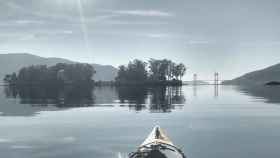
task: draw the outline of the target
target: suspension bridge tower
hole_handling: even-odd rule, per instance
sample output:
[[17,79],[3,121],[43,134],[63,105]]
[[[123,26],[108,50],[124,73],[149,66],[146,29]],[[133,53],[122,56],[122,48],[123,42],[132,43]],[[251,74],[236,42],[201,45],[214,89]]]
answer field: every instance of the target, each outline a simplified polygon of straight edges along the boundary
[[197,74],[194,74],[193,77],[193,85],[197,85]]
[[218,85],[219,83],[219,74],[220,73],[216,72],[214,74],[214,85]]

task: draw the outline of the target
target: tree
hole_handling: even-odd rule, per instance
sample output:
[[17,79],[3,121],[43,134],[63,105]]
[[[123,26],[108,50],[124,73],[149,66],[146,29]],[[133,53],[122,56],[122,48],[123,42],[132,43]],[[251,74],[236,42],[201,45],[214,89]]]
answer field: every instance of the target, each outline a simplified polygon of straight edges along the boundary
[[168,76],[168,80],[172,80],[174,76],[173,71],[173,70],[176,65],[175,63],[170,60],[169,63],[168,67],[168,71],[167,76]]
[[5,83],[12,84],[16,84],[17,80],[17,78],[16,73],[12,73],[10,76],[10,74],[6,75],[5,76],[3,80]]
[[122,66],[119,66],[119,68],[116,79],[115,80],[119,82],[124,81],[127,79],[127,69],[124,65],[120,65]]
[[4,82],[9,83],[11,79],[11,75],[9,74],[5,75],[5,76],[3,80]]
[[182,80],[182,78],[185,74],[186,70],[186,68],[184,64],[180,63],[178,66],[179,71],[178,69],[179,72],[180,80]]
[[174,64],[174,66],[172,70],[172,75],[176,78],[174,79],[179,80],[180,73],[180,69],[179,65]]
[[148,74],[146,69],[147,63],[143,61],[136,59],[134,60],[128,64],[128,72],[129,78],[135,81],[144,81],[148,78],[147,77]]
[[16,73],[12,73],[11,77],[11,81],[9,81],[13,84],[15,84],[17,82],[17,78]]
[[149,62],[150,76],[153,80],[169,80],[171,79],[173,75],[172,74],[172,68],[174,65],[174,63],[170,60],[165,59],[161,60],[151,59],[147,62]]
[[170,60],[164,59],[162,60],[160,60],[159,75],[160,73],[159,78],[159,80],[164,80],[165,81],[168,76],[168,72],[169,66],[171,62]]
[[148,73],[147,72],[147,68],[146,70],[147,63],[137,59],[136,59],[132,61],[127,65],[127,67],[123,65],[122,64],[119,68],[118,74],[116,78],[116,81],[119,82],[129,82],[127,81],[134,82],[143,82],[147,80]]
[[90,83],[95,72],[94,68],[91,65],[87,64],[79,64],[81,63],[73,64],[68,64],[60,63],[50,67],[48,67],[45,65],[34,65],[20,69],[18,75],[14,74],[10,75],[6,75],[5,79],[3,80],[7,81],[11,81],[8,83],[27,84],[53,84],[70,83],[74,83],[78,84],[83,83]]
[[160,64],[160,60],[152,59],[151,58],[148,62],[149,64],[150,78],[153,80],[158,80],[159,78],[159,72]]
[[148,81],[151,83],[154,83],[168,80],[169,81],[174,79],[178,80],[182,78],[182,77],[185,73],[186,69],[184,65],[182,63],[178,64],[178,65],[170,60],[165,59],[161,60],[153,59],[148,60],[148,63],[145,62],[137,59],[134,60],[129,62],[127,66],[121,65],[119,68],[117,77],[115,79],[117,82],[122,83],[128,82],[133,83],[139,83],[143,82]]

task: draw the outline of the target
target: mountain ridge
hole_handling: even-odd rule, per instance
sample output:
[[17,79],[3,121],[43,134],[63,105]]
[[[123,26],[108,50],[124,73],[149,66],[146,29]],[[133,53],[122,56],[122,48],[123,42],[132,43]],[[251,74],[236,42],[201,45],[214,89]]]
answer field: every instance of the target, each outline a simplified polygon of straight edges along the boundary
[[276,81],[280,81],[280,63],[274,65],[266,67],[266,68],[250,72],[247,73],[241,76],[231,80],[225,81],[224,80],[223,84],[242,85],[263,85],[269,82]]

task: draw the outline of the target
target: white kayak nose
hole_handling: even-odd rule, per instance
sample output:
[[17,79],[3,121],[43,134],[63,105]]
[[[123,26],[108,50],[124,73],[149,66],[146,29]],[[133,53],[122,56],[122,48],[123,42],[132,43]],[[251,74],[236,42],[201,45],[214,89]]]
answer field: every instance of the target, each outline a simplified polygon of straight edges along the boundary
[[152,131],[142,144],[139,146],[154,145],[162,143],[172,145],[174,145],[171,141],[166,135],[163,131],[159,126],[155,126]]
[[129,158],[186,158],[183,152],[178,148],[174,145],[164,132],[159,126],[155,126],[152,131],[145,140],[138,148],[137,151],[129,154]]

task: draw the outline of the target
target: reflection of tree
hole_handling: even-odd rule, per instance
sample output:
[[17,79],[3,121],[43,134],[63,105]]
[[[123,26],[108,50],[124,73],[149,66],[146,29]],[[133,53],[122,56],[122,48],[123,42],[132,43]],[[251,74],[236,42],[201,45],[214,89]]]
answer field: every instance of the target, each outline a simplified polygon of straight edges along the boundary
[[94,101],[92,92],[93,88],[90,86],[83,85],[81,86],[62,86],[58,87],[50,86],[16,86],[18,87],[13,86],[9,86],[5,88],[5,93],[7,97],[8,97],[20,98],[20,103],[23,104],[30,104],[34,106],[44,106],[53,105],[57,107],[79,107],[90,106],[92,105]]
[[118,87],[116,88],[118,93],[119,99],[123,106],[124,106],[127,102],[129,107],[134,109],[134,110],[138,111],[142,110],[146,108],[145,104],[149,104],[149,110],[152,112],[172,112],[170,111],[176,107],[174,106],[180,106],[185,102],[185,98],[183,94],[180,86],[178,87],[158,86],[152,87],[130,86],[125,86],[123,87]]
[[161,86],[159,87],[155,87],[151,89],[151,100],[150,111],[153,112],[171,112],[171,110],[175,108],[176,105],[182,104],[185,102],[185,98],[183,94],[180,86],[178,87],[171,87]]
[[6,96],[6,97],[11,98],[16,98],[18,94],[18,91],[16,87],[14,86],[5,86],[4,91],[4,92]]
[[[171,112],[175,107],[182,106],[185,102],[185,98],[182,92],[182,87],[160,86],[147,87],[143,86],[129,86],[117,87],[112,89],[100,88],[102,89],[94,88],[95,90],[94,92],[93,87],[84,85],[76,86],[69,86],[61,86],[57,87],[51,86],[7,86],[4,91],[7,97],[19,98],[21,104],[29,104],[33,106],[47,106],[52,105],[60,108],[75,107],[82,107],[91,106],[96,103],[97,100],[95,96],[101,97],[105,96],[106,103],[112,101],[112,95],[106,100],[107,92],[111,92],[116,90],[119,99],[122,106],[127,106],[131,109],[138,111],[143,110],[147,108],[151,112]],[[100,103],[103,103],[104,98],[102,98]]]
[[147,99],[148,91],[147,87],[135,86],[125,86],[121,87],[117,87],[116,89],[119,97],[120,102],[123,103],[128,103],[130,108],[134,108],[137,111],[141,111],[141,110],[146,107],[142,104],[145,104],[145,100]]

